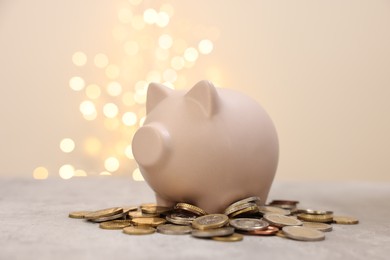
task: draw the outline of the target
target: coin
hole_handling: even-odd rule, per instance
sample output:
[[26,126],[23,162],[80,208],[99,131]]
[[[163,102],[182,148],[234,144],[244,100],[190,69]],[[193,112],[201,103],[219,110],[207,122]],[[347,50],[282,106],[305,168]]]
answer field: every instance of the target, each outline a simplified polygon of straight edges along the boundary
[[124,206],[122,207],[124,212],[137,211],[138,209],[138,207],[136,206]]
[[120,219],[125,217],[126,215],[126,213],[122,212],[120,213],[115,215],[104,217],[97,218],[91,219],[89,219],[89,221],[97,223],[109,221],[114,220]]
[[302,225],[302,222],[292,217],[287,216],[278,214],[266,214],[265,216],[264,214],[264,219],[272,225],[277,226],[275,227],[294,226],[298,226]]
[[290,215],[291,212],[288,210],[277,207],[271,206],[259,206],[258,208],[260,213],[264,214],[263,215],[267,214],[272,213],[283,215]]
[[288,238],[282,230],[280,230],[274,234],[276,235],[276,236],[287,239]]
[[333,213],[333,211],[320,210],[306,209],[300,209],[301,213],[316,215],[332,215]]
[[217,228],[224,226],[228,223],[229,220],[227,216],[223,214],[209,214],[211,215],[207,215],[196,218],[192,223],[192,227],[202,230],[208,229]]
[[142,213],[149,214],[162,214],[172,210],[173,208],[161,206],[159,206],[155,205],[157,206],[145,206],[141,208]]
[[232,205],[225,209],[224,214],[226,215],[230,215],[234,213],[250,207],[256,208],[258,207],[255,203],[247,202],[248,203],[244,203],[236,205],[232,204]]
[[347,216],[334,216],[333,218],[333,222],[337,224],[347,224],[345,225],[358,224],[359,222],[359,220],[353,217]]
[[310,214],[302,213],[297,215],[298,219],[308,222],[316,222],[325,223],[329,223],[333,221],[333,215],[322,215]]
[[96,211],[91,212],[87,214],[85,214],[84,218],[89,220],[94,219],[111,216],[116,215],[123,212],[123,208],[119,207],[112,207],[114,208],[109,208]]
[[157,214],[149,214],[143,213],[140,211],[131,211],[133,212],[129,212],[128,215],[131,218],[143,218],[158,217],[161,215]]
[[191,224],[196,218],[196,216],[180,213],[173,213],[171,214],[166,216],[166,220],[171,223],[179,225],[191,225]]
[[151,234],[155,232],[155,228],[146,226],[131,226],[123,228],[123,233],[130,235],[142,235]]
[[103,222],[99,224],[99,227],[103,229],[111,229],[109,230],[123,229],[124,227],[131,226],[132,224],[130,220],[113,220],[111,221]]
[[211,239],[218,241],[225,242],[235,242],[242,241],[243,239],[243,235],[235,233],[229,236],[220,236],[212,237]]
[[246,232],[245,234],[254,235],[259,235],[266,236],[275,235],[279,230],[280,229],[274,226],[268,226],[267,229],[263,230],[254,230]]
[[137,226],[143,226],[143,225],[147,226],[156,227],[162,224],[165,224],[166,222],[166,220],[162,218],[154,217],[150,218],[135,218],[131,219],[132,223]]
[[232,219],[229,221],[230,225],[234,227],[236,229],[245,231],[262,230],[266,230],[269,225],[266,221],[257,219],[245,218],[235,218],[237,219]]
[[83,219],[87,213],[88,214],[92,212],[90,211],[76,211],[74,212],[70,212],[69,214],[69,218]]
[[298,226],[284,226],[282,230],[287,237],[295,240],[306,241],[318,241],[326,239],[324,233],[318,230],[310,228]]
[[230,214],[229,213],[229,217],[233,218],[237,216],[247,215],[254,214],[258,213],[258,207],[257,205],[255,206],[251,206],[234,212]]
[[274,200],[270,203],[268,204],[272,205],[270,204],[279,205],[296,205],[300,202],[299,201],[291,200]]
[[326,232],[332,231],[332,226],[328,224],[316,222],[301,222],[303,223],[302,225],[303,227],[307,227],[319,230],[319,231]]
[[260,205],[261,203],[261,201],[259,197],[253,196],[251,197],[250,197],[243,199],[231,204],[232,205],[229,205],[227,209],[236,207],[243,204],[249,203],[253,203],[257,205]]
[[175,207],[175,209],[179,209],[190,212],[199,216],[207,215],[207,212],[206,212],[202,209],[196,206],[186,203],[177,203]]
[[193,237],[202,238],[209,238],[218,236],[228,236],[233,234],[234,232],[234,228],[232,227],[224,227],[220,228],[203,230],[198,230],[194,229],[191,233],[191,234]]
[[164,234],[171,235],[179,235],[188,234],[192,232],[192,228],[189,226],[184,226],[169,224],[165,224],[163,225],[159,225],[157,228],[157,232]]

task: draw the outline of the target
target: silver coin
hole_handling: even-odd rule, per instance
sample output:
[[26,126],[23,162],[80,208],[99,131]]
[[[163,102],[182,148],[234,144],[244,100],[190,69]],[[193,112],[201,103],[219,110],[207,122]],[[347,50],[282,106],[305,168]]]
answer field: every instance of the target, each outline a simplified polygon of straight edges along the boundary
[[263,215],[267,214],[272,213],[283,215],[290,215],[291,213],[291,211],[286,209],[283,209],[279,207],[271,206],[259,206],[259,212],[263,214]]
[[104,222],[112,220],[120,219],[124,217],[128,212],[123,212],[112,216],[104,217],[94,219],[90,219],[89,221],[97,223]]
[[306,241],[317,241],[324,240],[325,236],[323,232],[312,228],[297,226],[284,226],[282,230],[287,237],[295,240]]
[[193,229],[189,226],[177,225],[169,224],[165,224],[163,225],[159,225],[157,228],[157,232],[164,234],[171,235],[182,235],[191,233]]
[[258,219],[246,218],[235,218],[237,219],[232,219],[229,221],[230,225],[239,230],[247,231],[260,230],[266,230],[269,225],[266,221]]
[[228,236],[233,234],[235,229],[232,227],[224,227],[220,228],[204,230],[196,230],[194,229],[191,234],[192,236],[200,238],[207,238],[219,236]]
[[256,205],[260,205],[261,203],[261,201],[259,197],[253,196],[251,197],[249,197],[238,201],[231,204],[228,208],[233,207],[240,206],[238,205],[249,203],[255,203]]
[[249,202],[248,203],[244,203],[235,205],[235,203],[230,206],[229,207],[225,209],[224,214],[226,215],[230,215],[241,210],[243,210],[250,207],[254,207],[257,208],[257,204]]
[[274,226],[278,227],[291,226],[301,226],[302,224],[302,222],[294,217],[291,217],[279,214],[265,214],[263,218],[269,223]]
[[191,225],[191,224],[196,218],[196,216],[179,213],[173,213],[171,214],[166,216],[166,220],[171,223],[178,225]]

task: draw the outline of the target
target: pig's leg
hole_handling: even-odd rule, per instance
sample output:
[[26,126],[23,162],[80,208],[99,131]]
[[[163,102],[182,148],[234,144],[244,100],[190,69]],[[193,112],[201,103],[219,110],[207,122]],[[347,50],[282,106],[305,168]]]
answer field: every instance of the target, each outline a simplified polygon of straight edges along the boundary
[[160,206],[172,207],[175,206],[175,202],[173,201],[167,200],[161,197],[160,195],[156,194],[155,193],[156,200],[156,204]]

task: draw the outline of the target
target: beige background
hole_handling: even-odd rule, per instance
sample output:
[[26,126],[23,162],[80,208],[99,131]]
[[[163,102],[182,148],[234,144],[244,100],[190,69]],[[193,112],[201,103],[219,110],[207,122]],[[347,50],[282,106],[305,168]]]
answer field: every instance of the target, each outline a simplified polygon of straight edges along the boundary
[[[390,181],[390,1],[349,1],[252,1],[224,0],[203,1],[178,0],[170,2],[175,10],[171,25],[184,23],[205,28],[218,28],[219,36],[214,43],[214,51],[210,55],[201,57],[193,68],[187,71],[188,88],[198,80],[208,78],[225,87],[238,89],[252,96],[264,106],[274,120],[280,139],[280,164],[276,178],[292,180],[359,180]],[[59,140],[71,136],[77,143],[91,131],[100,131],[80,117],[78,107],[81,100],[68,86],[68,79],[81,71],[72,64],[71,57],[75,51],[82,50],[89,56],[101,51],[113,56],[118,55],[111,32],[116,23],[116,9],[123,1],[68,0],[64,1],[40,0],[32,1],[10,0],[0,0],[0,156],[2,176],[20,176],[31,178],[35,166],[46,166],[49,170],[49,178],[58,178],[58,167],[65,163],[71,163],[89,171],[94,163],[76,149],[74,153],[64,154],[59,149]],[[133,169],[130,162],[128,171],[125,166],[115,174],[128,175]],[[159,6],[162,1],[146,1],[145,6]],[[81,72],[94,78],[93,73],[86,68]]]

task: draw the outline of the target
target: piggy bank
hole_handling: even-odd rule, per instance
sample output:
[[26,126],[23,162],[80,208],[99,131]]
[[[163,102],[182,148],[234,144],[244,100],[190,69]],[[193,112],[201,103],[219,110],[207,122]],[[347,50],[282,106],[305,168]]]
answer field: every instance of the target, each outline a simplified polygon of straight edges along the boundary
[[210,81],[200,81],[188,91],[173,90],[157,83],[151,83],[148,89],[146,107],[146,119],[143,126],[138,129],[132,141],[132,146],[134,157],[145,180],[155,192],[157,204],[164,206],[172,206],[179,202],[186,202],[197,206],[209,213],[222,213],[230,204],[246,197],[259,196],[263,204],[266,200],[277,168],[278,158],[278,140],[275,128],[270,118],[262,107],[256,101],[241,93],[233,90],[222,88],[216,88]]

